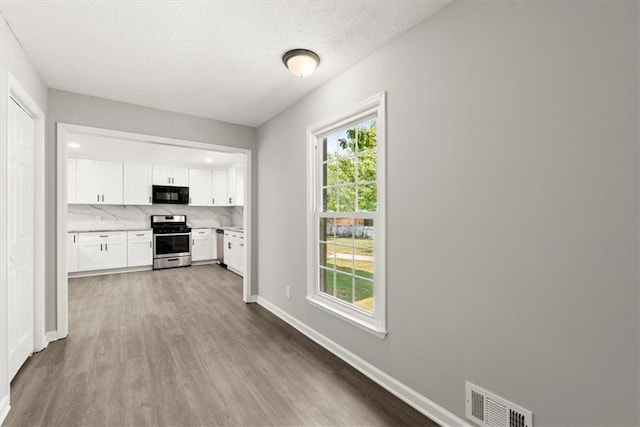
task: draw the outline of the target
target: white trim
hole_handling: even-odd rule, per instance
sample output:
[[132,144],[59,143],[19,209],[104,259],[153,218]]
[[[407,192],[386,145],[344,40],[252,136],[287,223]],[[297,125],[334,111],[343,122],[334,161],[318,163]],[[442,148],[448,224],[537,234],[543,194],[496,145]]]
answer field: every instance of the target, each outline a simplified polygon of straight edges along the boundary
[[[386,195],[386,92],[381,92],[360,103],[328,119],[311,126],[307,130],[307,301],[312,304],[382,339],[386,338],[386,274],[385,270],[386,250],[386,221],[385,217]],[[377,184],[378,191],[377,212],[359,214],[355,213],[336,213],[335,216],[352,218],[359,217],[373,218],[375,222],[374,252],[376,260],[374,267],[374,313],[368,313],[354,305],[342,302],[319,291],[318,286],[318,235],[317,218],[326,216],[326,212],[319,212],[317,206],[320,202],[317,190],[321,172],[320,165],[322,161],[317,150],[318,140],[331,132],[358,123],[365,118],[375,116],[376,120],[378,142],[376,147],[378,157]]]
[[80,271],[68,273],[68,278],[72,278],[91,277],[105,275],[125,273],[147,271],[153,270],[153,265],[147,266],[140,266],[119,268],[98,270]]
[[57,173],[56,196],[56,232],[57,254],[56,268],[57,274],[56,284],[57,292],[57,333],[58,339],[66,337],[68,333],[68,279],[66,253],[66,239],[62,238],[67,232],[67,145],[64,141],[69,132],[84,134],[104,136],[134,141],[231,153],[245,154],[245,200],[243,213],[246,259],[246,269],[243,281],[243,302],[251,302],[251,246],[252,238],[251,215],[252,187],[251,182],[252,158],[250,149],[241,148],[200,142],[120,131],[63,123],[57,123],[56,136],[56,167]]
[[10,410],[10,403],[9,396],[5,396],[0,403],[0,426],[2,425],[6,418]]
[[34,337],[33,348],[34,352],[40,351],[46,347],[47,343],[45,335],[45,225],[45,179],[44,175],[45,165],[45,115],[28,93],[11,73],[7,73],[9,101],[12,97],[34,120],[35,127],[34,144],[34,278],[34,287],[33,292],[34,302]]
[[50,343],[56,341],[62,338],[59,336],[57,331],[48,331],[46,334],[46,338],[49,344]]
[[399,381],[333,341],[279,308],[258,295],[257,303],[296,329],[303,334],[353,367],[400,399],[432,420],[443,426],[460,426],[471,427],[472,425]]

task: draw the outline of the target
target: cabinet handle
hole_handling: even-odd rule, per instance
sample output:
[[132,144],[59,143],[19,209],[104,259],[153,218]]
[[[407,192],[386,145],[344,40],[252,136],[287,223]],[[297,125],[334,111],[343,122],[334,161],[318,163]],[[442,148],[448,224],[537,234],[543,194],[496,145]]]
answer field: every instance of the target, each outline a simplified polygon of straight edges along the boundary
[[231,244],[229,241],[228,245],[228,249],[231,249]]
[[193,203],[192,202],[192,198],[190,196],[189,200],[189,204]]
[[109,244],[105,243],[105,251],[108,251],[108,245]]
[[150,248],[152,248],[152,243],[150,240],[149,244],[150,242]]
[[212,204],[215,204],[215,198],[212,198]]
[[174,179],[172,176],[171,181],[172,185],[174,183]]
[[73,238],[74,244],[76,241],[76,237],[74,234]]
[[103,244],[100,244],[100,251],[103,251]]
[[150,195],[149,197],[149,201],[151,204],[152,200],[152,198]]
[[232,198],[229,198],[229,204],[232,204]]
[[97,197],[97,201],[100,202],[100,196],[98,193]]
[[136,236],[144,236],[144,234],[136,234]]
[[171,181],[171,179],[169,176],[168,178],[168,182],[170,185]]

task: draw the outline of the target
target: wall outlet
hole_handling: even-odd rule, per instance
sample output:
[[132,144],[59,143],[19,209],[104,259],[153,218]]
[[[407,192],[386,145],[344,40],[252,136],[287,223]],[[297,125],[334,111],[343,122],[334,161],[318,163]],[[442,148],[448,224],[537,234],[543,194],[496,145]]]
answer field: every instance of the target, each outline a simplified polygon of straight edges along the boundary
[[285,294],[287,298],[291,298],[291,290],[290,286],[286,286],[285,293]]

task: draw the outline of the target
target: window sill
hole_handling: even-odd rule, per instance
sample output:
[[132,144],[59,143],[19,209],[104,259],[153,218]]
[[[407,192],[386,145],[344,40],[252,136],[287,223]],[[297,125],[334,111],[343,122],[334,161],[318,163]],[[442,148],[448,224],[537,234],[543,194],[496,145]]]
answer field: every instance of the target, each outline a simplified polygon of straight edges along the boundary
[[388,332],[384,329],[373,323],[360,318],[354,314],[349,313],[347,309],[339,308],[334,304],[317,295],[307,296],[307,301],[311,304],[335,316],[340,318],[357,327],[367,332],[372,334],[381,339],[383,339],[387,336]]

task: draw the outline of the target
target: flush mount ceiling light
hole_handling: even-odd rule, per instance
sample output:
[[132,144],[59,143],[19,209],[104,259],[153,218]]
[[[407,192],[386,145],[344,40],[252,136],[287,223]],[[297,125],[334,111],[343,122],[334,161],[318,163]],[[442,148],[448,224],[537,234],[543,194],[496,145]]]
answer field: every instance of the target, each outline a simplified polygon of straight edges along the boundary
[[212,158],[206,158],[205,161],[210,163],[214,161],[213,160]]
[[284,64],[289,70],[294,75],[301,78],[308,76],[316,69],[319,64],[320,60],[319,56],[315,52],[305,49],[295,49],[289,51],[284,54],[282,59]]
[[68,143],[68,146],[71,148],[79,148],[80,146],[79,144],[75,143]]

